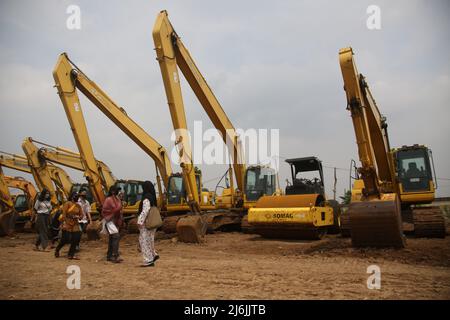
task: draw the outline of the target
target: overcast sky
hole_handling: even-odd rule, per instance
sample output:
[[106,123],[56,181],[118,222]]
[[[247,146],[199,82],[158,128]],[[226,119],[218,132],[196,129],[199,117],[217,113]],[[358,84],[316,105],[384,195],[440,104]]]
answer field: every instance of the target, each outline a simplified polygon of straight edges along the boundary
[[[391,146],[398,146],[417,143],[429,146],[433,151],[437,175],[441,179],[450,179],[449,120],[450,94],[449,1],[297,1],[28,1],[0,1],[0,66],[2,73],[0,80],[0,151],[22,153],[21,142],[27,136],[52,144],[77,150],[60,100],[53,85],[52,70],[60,53],[67,52],[72,60],[136,121],[152,136],[168,149],[172,148],[170,137],[172,126],[151,33],[158,11],[168,9],[169,18],[236,128],[274,128],[280,130],[280,154],[283,158],[316,155],[324,162],[327,193],[332,196],[332,167],[348,168],[352,158],[358,159],[351,118],[347,110],[342,78],[338,61],[338,52],[341,47],[352,46],[359,71],[365,75],[381,112],[388,118]],[[96,157],[107,163],[118,178],[154,179],[154,164],[148,156],[86,99],[81,100]],[[183,78],[183,92],[190,128],[195,120],[201,120],[205,129],[213,126]],[[67,8],[72,3],[81,8],[81,30],[70,30],[66,28]],[[381,30],[368,30],[366,8],[373,3],[381,8]],[[225,167],[216,166],[201,166],[208,187],[213,188]],[[348,170],[338,170],[338,196],[348,187]],[[439,180],[438,196],[450,196],[450,180]],[[283,188],[289,173],[287,165],[281,161],[280,178]],[[67,170],[74,180],[83,181],[80,173]],[[5,173],[15,176],[19,173],[6,169]]]

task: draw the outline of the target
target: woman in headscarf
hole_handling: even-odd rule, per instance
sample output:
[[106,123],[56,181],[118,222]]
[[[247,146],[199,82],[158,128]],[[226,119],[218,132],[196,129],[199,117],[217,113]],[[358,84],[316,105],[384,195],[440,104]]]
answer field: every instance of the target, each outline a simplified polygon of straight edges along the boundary
[[48,235],[49,219],[52,209],[52,205],[50,201],[51,197],[50,193],[47,189],[43,188],[39,195],[38,199],[35,203],[34,207],[36,214],[36,224],[37,238],[35,244],[35,250],[38,251],[42,248],[42,251],[48,251]]
[[154,245],[154,240],[156,229],[150,229],[150,230],[145,227],[145,221],[150,211],[151,207],[157,205],[156,194],[154,186],[150,181],[145,181],[143,184],[143,196],[139,206],[139,214],[137,223],[140,231],[139,237],[139,241],[143,258],[143,267],[154,266],[155,261],[159,259],[159,255],[156,253]]
[[119,230],[121,227],[123,222],[122,211],[122,202],[118,195],[121,188],[114,186],[112,186],[109,191],[108,196],[105,200],[102,207],[102,216],[104,219],[106,224],[105,228],[109,235],[108,249],[107,254],[107,260],[114,263],[118,263],[124,261],[119,256],[119,249],[120,235]]

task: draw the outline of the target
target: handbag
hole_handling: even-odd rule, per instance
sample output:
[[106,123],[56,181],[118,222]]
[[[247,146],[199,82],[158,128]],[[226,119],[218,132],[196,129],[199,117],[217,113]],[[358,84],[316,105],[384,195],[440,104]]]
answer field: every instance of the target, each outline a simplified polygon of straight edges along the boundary
[[160,212],[157,206],[152,206],[146,218],[145,223],[145,227],[148,229],[154,229],[159,228],[163,224]]
[[106,222],[106,228],[109,234],[112,235],[119,233],[119,231],[117,227],[116,226],[113,221],[108,221],[110,222]]

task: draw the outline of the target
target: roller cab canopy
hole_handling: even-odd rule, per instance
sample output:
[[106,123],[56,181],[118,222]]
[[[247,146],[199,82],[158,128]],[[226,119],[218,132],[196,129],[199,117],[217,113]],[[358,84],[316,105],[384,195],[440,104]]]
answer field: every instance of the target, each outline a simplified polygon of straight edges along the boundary
[[[313,156],[308,157],[294,158],[285,160],[291,167],[292,181],[292,185],[286,187],[286,194],[308,194],[315,193],[319,194],[324,195],[324,188],[322,162],[318,158]],[[297,178],[297,173],[311,172],[313,171],[319,171],[320,180],[311,180],[303,178]]]
[[300,172],[317,171],[323,172],[322,171],[322,166],[321,162],[317,157],[311,156],[309,157],[296,158],[290,159],[286,159],[285,161],[295,168],[295,175]]

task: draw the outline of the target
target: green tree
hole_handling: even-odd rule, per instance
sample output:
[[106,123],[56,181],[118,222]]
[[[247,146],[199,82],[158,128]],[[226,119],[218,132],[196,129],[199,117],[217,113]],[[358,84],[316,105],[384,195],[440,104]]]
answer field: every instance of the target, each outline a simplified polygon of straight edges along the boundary
[[345,190],[344,196],[340,196],[341,202],[341,204],[348,205],[350,203],[351,199],[351,190],[347,190],[346,192]]

